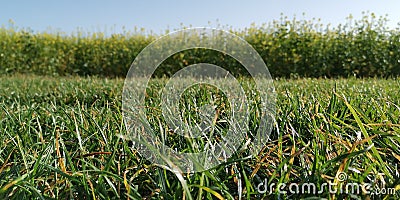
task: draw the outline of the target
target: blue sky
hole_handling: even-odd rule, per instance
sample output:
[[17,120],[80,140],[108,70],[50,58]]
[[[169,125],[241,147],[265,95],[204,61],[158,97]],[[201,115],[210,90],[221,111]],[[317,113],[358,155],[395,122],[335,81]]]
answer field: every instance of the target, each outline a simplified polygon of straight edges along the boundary
[[40,32],[45,31],[49,28],[53,31],[62,31],[68,33],[74,32],[79,28],[84,31],[94,32],[107,30],[107,33],[116,33],[121,32],[123,26],[127,30],[134,30],[134,27],[140,28],[157,33],[161,33],[167,29],[171,30],[180,28],[182,24],[187,26],[191,25],[196,27],[203,26],[216,27],[217,24],[240,28],[249,27],[251,23],[262,24],[279,18],[281,13],[291,18],[295,15],[303,20],[302,12],[306,13],[305,19],[320,18],[324,24],[330,23],[335,24],[346,22],[345,18],[350,14],[359,19],[362,11],[374,12],[377,16],[387,14],[390,21],[388,25],[394,29],[400,21],[400,1],[390,0],[375,1],[369,0],[356,0],[346,1],[342,0],[330,1],[304,0],[293,1],[285,0],[280,1],[276,0],[249,0],[245,1],[233,0],[228,1],[208,0],[197,1],[181,0],[158,1],[154,0],[71,0],[67,1],[45,0],[7,0],[0,3],[0,25],[8,27],[10,18],[16,27],[27,28]]

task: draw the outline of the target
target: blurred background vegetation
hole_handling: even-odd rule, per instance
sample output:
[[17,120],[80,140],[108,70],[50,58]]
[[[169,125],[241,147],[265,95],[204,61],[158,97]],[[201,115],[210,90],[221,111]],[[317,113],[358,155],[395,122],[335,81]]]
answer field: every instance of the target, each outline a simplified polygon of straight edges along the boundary
[[[349,16],[346,23],[335,26],[325,25],[316,19],[310,20],[298,20],[294,18],[290,19],[282,15],[280,19],[259,26],[253,25],[243,30],[229,30],[235,34],[243,38],[253,46],[263,58],[273,77],[326,77],[330,78],[355,76],[360,77],[392,77],[400,75],[400,33],[399,28],[391,29],[386,26],[388,20],[381,16],[376,16],[372,13],[366,13],[360,20]],[[102,77],[124,77],[132,62],[142,49],[160,36],[153,34],[146,34],[140,31],[109,35],[102,33],[88,33],[80,32],[70,35],[55,32],[51,33],[37,33],[27,29],[11,28],[1,27],[0,32],[0,73],[4,74],[17,73],[31,73],[41,75],[94,75]],[[172,56],[163,63],[166,67],[161,70],[157,70],[155,76],[167,76],[185,66],[201,61],[215,64],[232,71],[237,71],[239,63],[227,55],[210,50],[198,49],[193,49],[180,52]]]

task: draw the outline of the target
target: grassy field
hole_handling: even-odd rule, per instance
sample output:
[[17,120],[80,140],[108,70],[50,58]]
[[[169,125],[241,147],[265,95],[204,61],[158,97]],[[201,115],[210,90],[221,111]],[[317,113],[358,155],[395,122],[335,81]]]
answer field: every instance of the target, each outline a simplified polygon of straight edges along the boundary
[[[363,199],[367,197],[374,199],[400,199],[400,79],[313,79],[279,80],[274,81],[277,93],[277,106],[276,123],[271,134],[271,139],[257,157],[247,159],[246,152],[239,152],[227,162],[208,171],[182,175],[187,182],[183,186],[174,174],[149,162],[135,151],[131,142],[118,137],[126,133],[121,110],[121,96],[123,85],[123,79],[116,79],[67,77],[63,78],[20,75],[0,76],[0,199],[142,199],[238,199],[283,198],[297,199],[317,196],[329,199]],[[314,183],[320,190],[323,183],[333,183],[338,191],[330,193],[327,189],[320,194],[293,194],[286,188],[287,194],[280,194],[276,186],[269,192],[258,191],[258,186],[268,180],[268,185],[275,183],[296,184]],[[347,194],[339,190],[348,183],[371,184],[373,188],[386,188],[377,194]]]

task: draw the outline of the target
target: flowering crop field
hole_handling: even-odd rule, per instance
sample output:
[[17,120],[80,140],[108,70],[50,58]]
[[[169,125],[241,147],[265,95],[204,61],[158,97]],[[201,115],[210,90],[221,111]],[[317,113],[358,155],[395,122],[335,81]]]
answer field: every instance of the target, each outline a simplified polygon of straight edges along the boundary
[[[400,34],[399,29],[389,29],[386,24],[388,19],[370,14],[365,14],[360,20],[349,17],[346,23],[340,24],[335,27],[328,24],[323,24],[317,20],[308,20],[290,19],[284,16],[267,24],[259,26],[252,26],[243,30],[235,30],[223,29],[241,37],[253,46],[265,62],[273,77],[312,77],[316,78],[323,77],[333,78],[344,77],[376,77],[383,78],[400,76]],[[39,75],[93,75],[109,77],[125,77],[132,62],[142,49],[159,37],[158,35],[145,33],[140,31],[108,35],[101,33],[90,33],[78,32],[71,35],[59,33],[39,33],[11,26],[7,28],[0,28],[0,73],[6,74],[21,73],[33,73]],[[214,51],[206,51],[198,49],[179,51],[164,62],[164,70],[157,71],[156,76],[161,77],[189,65],[201,62],[211,63],[220,66],[224,66],[229,70],[234,71],[240,64],[228,56]]]

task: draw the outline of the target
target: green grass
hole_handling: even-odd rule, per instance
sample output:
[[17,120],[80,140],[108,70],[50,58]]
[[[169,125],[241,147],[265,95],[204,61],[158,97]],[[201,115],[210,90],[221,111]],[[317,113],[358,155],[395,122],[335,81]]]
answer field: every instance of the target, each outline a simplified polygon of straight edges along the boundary
[[[259,194],[256,187],[267,178],[269,183],[314,183],[318,185],[329,182],[341,184],[350,183],[369,183],[387,188],[397,188],[396,194],[370,196],[374,198],[398,199],[400,186],[400,79],[385,80],[381,79],[314,79],[278,80],[274,82],[277,93],[277,106],[276,123],[271,134],[271,140],[256,158],[245,158],[246,152],[238,152],[228,162],[210,170],[193,174],[183,173],[178,176],[143,159],[132,146],[132,142],[124,140],[117,136],[126,134],[121,108],[121,97],[124,79],[76,78],[64,78],[16,75],[0,77],[0,199],[138,199],[142,198],[153,199],[237,199],[240,195],[243,199],[278,198],[292,198],[296,199],[317,196],[330,199],[355,198],[364,198],[369,195],[330,194],[326,191],[321,194],[278,194],[277,189],[270,194]],[[335,177],[343,171],[349,176],[345,182],[341,182]],[[172,137],[169,142],[173,145],[182,141]],[[149,106],[157,107],[156,103],[149,102]],[[183,150],[191,146],[182,145]]]

